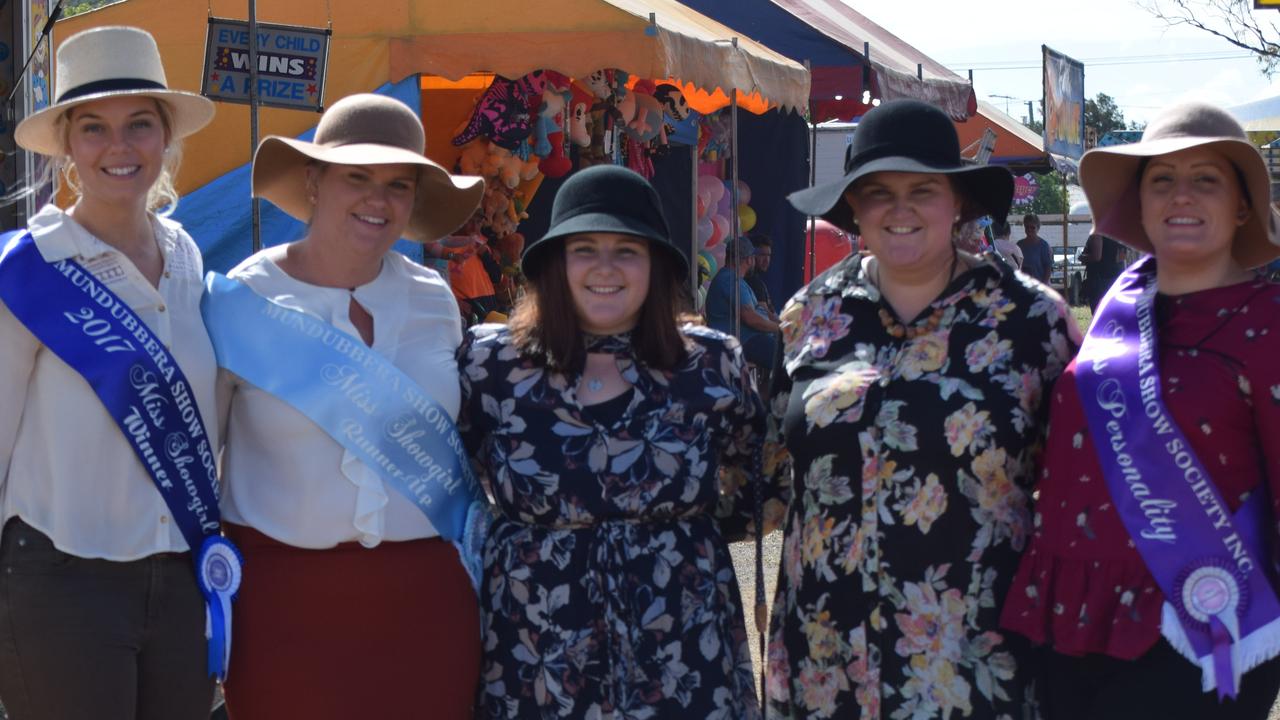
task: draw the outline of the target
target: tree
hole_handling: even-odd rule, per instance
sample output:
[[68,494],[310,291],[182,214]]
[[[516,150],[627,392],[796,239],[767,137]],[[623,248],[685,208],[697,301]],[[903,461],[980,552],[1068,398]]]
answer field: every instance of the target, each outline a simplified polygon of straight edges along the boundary
[[1028,204],[1015,206],[1012,212],[1017,213],[1035,213],[1039,215],[1064,213],[1065,207],[1063,192],[1065,180],[1062,174],[1055,171],[1036,176],[1037,188],[1035,195]]
[[1123,113],[1112,97],[1104,93],[1100,93],[1093,99],[1085,99],[1084,120],[1087,127],[1095,128],[1099,137],[1114,130],[1125,130],[1127,126]]
[[1270,78],[1280,70],[1280,28],[1275,23],[1262,21],[1253,13],[1253,0],[1136,0],[1138,5],[1171,26],[1186,25],[1209,33],[1253,54],[1265,76]]
[[63,12],[63,17],[69,17],[93,10],[119,0],[73,0],[66,3]]

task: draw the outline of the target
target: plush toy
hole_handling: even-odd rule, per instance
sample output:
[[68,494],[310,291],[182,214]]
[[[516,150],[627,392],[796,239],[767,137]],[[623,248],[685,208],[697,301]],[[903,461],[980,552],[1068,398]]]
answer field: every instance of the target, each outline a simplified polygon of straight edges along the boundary
[[723,112],[702,117],[699,139],[700,157],[711,162],[729,157],[730,153],[728,124]]
[[458,170],[463,174],[485,176],[485,163],[489,154],[489,142],[483,138],[478,138],[464,146],[458,160]]
[[462,146],[480,136],[487,137],[500,147],[513,151],[529,135],[532,119],[529,108],[530,96],[537,97],[539,102],[545,82],[542,71],[536,71],[517,80],[510,80],[501,76],[495,76],[491,84],[481,95],[468,123],[453,139],[454,146]]
[[534,152],[544,158],[539,164],[539,168],[544,175],[554,178],[562,177],[573,168],[568,155],[566,127],[567,109],[572,94],[568,91],[569,79],[561,74],[547,71],[548,82],[543,94],[544,102],[539,118],[539,144],[534,147]]
[[635,111],[633,118],[624,129],[628,136],[642,143],[648,143],[656,139],[660,139],[660,144],[665,144],[665,137],[663,131],[663,104],[653,96],[653,85],[652,81],[643,80],[636,83],[628,95],[634,99]]
[[578,147],[589,147],[592,141],[591,128],[592,113],[591,115],[592,94],[579,83],[573,82],[570,86],[571,95],[567,114],[568,126],[567,133],[571,142]]
[[660,101],[664,108],[664,126],[668,143],[686,145],[698,145],[699,114],[690,108],[681,90],[675,84],[665,83],[657,86],[653,96]]
[[611,83],[610,81],[611,71],[602,69],[592,73],[582,80],[582,83],[588,92],[598,100],[604,101],[612,95]]
[[531,152],[541,157],[547,157],[552,151],[552,146],[548,135],[563,130],[566,101],[564,96],[569,80],[565,75],[552,71],[542,71],[543,88],[541,93],[534,126],[534,141]]

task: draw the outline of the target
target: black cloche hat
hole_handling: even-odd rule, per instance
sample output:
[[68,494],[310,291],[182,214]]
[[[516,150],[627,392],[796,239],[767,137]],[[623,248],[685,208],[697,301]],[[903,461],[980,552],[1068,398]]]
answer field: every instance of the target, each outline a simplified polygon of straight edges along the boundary
[[961,158],[958,136],[950,119],[938,108],[920,101],[903,99],[885,102],[865,115],[854,130],[852,143],[846,151],[843,176],[836,180],[792,193],[788,198],[792,205],[806,215],[821,216],[839,227],[857,232],[856,222],[848,205],[842,197],[847,188],[858,179],[876,172],[934,173],[952,175],[961,187],[968,202],[962,211],[961,222],[987,215],[1001,221],[1007,216],[1014,190],[1013,177],[1004,167],[970,165]]
[[638,173],[616,165],[596,165],[576,173],[560,187],[553,201],[551,222],[547,232],[539,239],[527,246],[522,256],[522,268],[526,276],[535,277],[549,249],[555,246],[551,241],[576,234],[598,232],[632,235],[648,240],[654,252],[665,252],[676,262],[681,278],[687,278],[689,262],[685,252],[672,242],[659,197],[652,185]]

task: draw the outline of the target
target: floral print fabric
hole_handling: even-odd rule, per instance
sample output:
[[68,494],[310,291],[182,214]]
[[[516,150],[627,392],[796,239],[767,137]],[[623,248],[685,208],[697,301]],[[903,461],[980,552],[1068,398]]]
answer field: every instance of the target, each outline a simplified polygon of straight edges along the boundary
[[770,718],[1034,718],[1034,674],[1022,639],[997,631],[999,608],[1031,528],[1029,504],[1035,456],[1044,431],[1044,394],[1074,354],[1073,325],[1061,300],[1041,285],[993,260],[970,258],[977,267],[959,276],[913,323],[892,333],[887,306],[854,254],[797,294],[783,311],[784,368],[775,382],[764,469],[792,491],[768,650],[767,713]]
[[[460,354],[464,397],[458,426],[496,504],[496,517],[485,547],[481,597],[484,656],[478,716],[490,718],[711,718],[727,720],[759,718],[737,581],[722,532],[742,532],[754,508],[744,479],[763,440],[764,408],[755,392],[745,388],[740,347],[734,339],[702,328],[685,328],[689,355],[672,373],[648,369],[633,355],[627,335],[595,339],[590,351],[614,353],[622,376],[633,385],[629,404],[617,421],[603,427],[576,399],[578,376],[555,372],[517,352],[505,327],[481,326],[471,330]],[[723,493],[716,473],[725,466]]]
[[[1035,514],[1035,529],[1003,611],[1003,626],[1069,655],[1097,653],[1128,660],[1142,656],[1159,641],[1164,597],[1132,541],[1111,500],[1079,397],[1074,362],[1053,391],[1050,428]],[[1253,491],[1269,492],[1272,513],[1280,518],[1280,318],[1280,287],[1260,279],[1178,296],[1157,295],[1155,310],[1163,402],[1207,471],[1229,509],[1234,512]]]

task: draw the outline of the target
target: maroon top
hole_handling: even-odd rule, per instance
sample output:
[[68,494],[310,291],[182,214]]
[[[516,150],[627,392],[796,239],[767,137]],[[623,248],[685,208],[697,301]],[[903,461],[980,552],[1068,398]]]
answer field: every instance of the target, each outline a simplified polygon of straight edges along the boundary
[[[1159,638],[1163,597],[1113,507],[1078,396],[1073,361],[1054,387],[1047,444],[1038,487],[1032,542],[1024,555],[1002,612],[1001,625],[1066,654],[1100,653],[1131,660],[1148,651]],[[1249,494],[1267,483],[1273,515],[1279,516],[1280,478],[1280,286],[1255,280],[1175,297],[1158,295],[1156,307],[1163,400],[1230,508],[1236,510]],[[1280,540],[1278,532],[1267,544]]]

